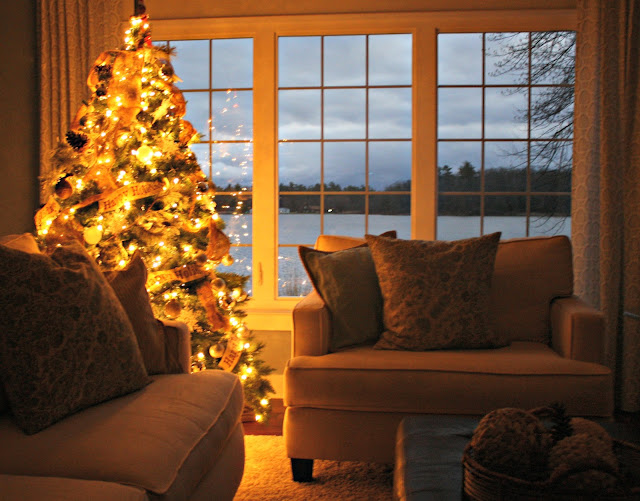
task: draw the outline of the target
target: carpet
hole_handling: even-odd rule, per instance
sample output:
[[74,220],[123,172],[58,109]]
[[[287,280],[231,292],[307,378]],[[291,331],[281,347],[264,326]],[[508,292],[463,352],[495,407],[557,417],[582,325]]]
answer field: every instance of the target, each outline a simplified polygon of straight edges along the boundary
[[313,501],[321,500],[344,501],[390,501],[393,497],[393,465],[372,464],[356,462],[319,460],[314,461],[314,483],[297,483],[292,480],[289,459],[286,454],[283,436],[253,435],[246,435],[245,440],[246,458],[243,478],[236,495],[233,501],[279,501],[290,500]]

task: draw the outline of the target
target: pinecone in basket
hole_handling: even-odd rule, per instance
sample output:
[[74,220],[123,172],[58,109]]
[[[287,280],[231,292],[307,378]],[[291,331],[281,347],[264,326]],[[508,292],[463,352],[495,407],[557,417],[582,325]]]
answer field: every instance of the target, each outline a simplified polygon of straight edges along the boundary
[[547,472],[547,460],[549,445],[549,436],[541,421],[534,415],[524,410],[513,408],[505,408],[492,411],[483,417],[475,430],[471,440],[472,452],[474,458],[482,465],[490,470],[519,478],[531,480],[539,479],[545,476]]
[[615,486],[617,482],[615,475],[610,474],[607,470],[618,472],[618,462],[610,444],[587,433],[578,433],[561,440],[553,446],[549,454],[549,468],[551,472],[551,479],[557,478],[574,469],[581,470],[560,481],[558,485],[566,488],[592,491],[596,490],[609,489]]
[[551,418],[553,423],[551,430],[552,442],[554,445],[564,438],[571,436],[574,432],[571,422],[571,418],[567,414],[565,405],[556,401],[549,406],[552,412]]
[[573,434],[585,433],[593,437],[601,440],[611,447],[613,446],[613,440],[609,434],[602,426],[595,422],[584,418],[576,417],[571,419],[570,423],[573,430]]

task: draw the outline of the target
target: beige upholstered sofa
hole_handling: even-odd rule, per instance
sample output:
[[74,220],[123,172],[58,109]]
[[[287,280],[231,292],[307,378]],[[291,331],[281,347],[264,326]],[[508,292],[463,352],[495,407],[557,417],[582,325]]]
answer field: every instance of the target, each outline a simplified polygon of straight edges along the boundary
[[[236,375],[221,371],[205,371],[190,375],[190,334],[186,325],[179,322],[164,322],[161,327],[164,350],[167,356],[167,372],[153,375],[150,383],[138,390],[76,412],[34,434],[25,434],[14,422],[9,405],[0,388],[0,499],[5,500],[126,501],[131,500],[232,500],[242,477],[244,465],[244,440],[241,417],[244,402],[242,385]],[[20,249],[34,245],[27,234],[0,238],[1,244]],[[2,315],[11,315],[11,311],[2,310]]]
[[[491,288],[491,316],[494,328],[509,345],[495,349],[416,351],[376,350],[370,345],[351,346],[330,353],[328,349],[333,317],[316,290],[299,302],[293,313],[292,357],[285,368],[284,403],[286,407],[284,430],[287,451],[296,480],[310,480],[314,459],[354,460],[393,463],[396,427],[404,416],[414,414],[448,414],[481,415],[495,408],[506,407],[532,408],[558,401],[565,403],[569,412],[575,415],[610,417],[613,411],[613,387],[611,371],[603,365],[603,315],[573,295],[572,255],[569,238],[559,236],[506,240],[499,242]],[[363,244],[363,239],[322,235],[316,242],[316,250],[335,251]]]

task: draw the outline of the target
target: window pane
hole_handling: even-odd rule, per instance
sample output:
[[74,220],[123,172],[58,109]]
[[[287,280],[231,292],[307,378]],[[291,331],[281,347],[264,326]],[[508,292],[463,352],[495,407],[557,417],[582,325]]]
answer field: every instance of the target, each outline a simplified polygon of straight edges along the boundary
[[437,237],[440,240],[452,240],[477,236],[480,235],[480,196],[439,195],[438,202]]
[[278,161],[279,169],[279,182],[281,191],[302,191],[312,189],[316,191],[320,191],[320,143],[307,143],[303,142],[295,143],[279,143],[279,157]]
[[319,86],[321,83],[321,56],[321,37],[279,37],[278,42],[279,53],[278,60],[278,86],[283,87]]
[[279,247],[278,266],[278,292],[280,296],[303,296],[312,291],[313,287],[299,257],[297,247]]
[[454,138],[458,139],[473,138],[480,138],[482,133],[482,90],[477,88],[440,88],[438,91],[438,138]]
[[189,121],[193,126],[202,136],[203,140],[209,140],[209,119],[210,115],[209,104],[209,92],[185,92],[184,97],[187,103],[186,112],[184,119]]
[[[370,211],[370,215],[368,217],[368,232],[371,234],[378,235],[391,230],[396,230],[398,238],[407,239],[411,239],[411,216],[407,214],[392,215],[380,214],[375,214]],[[378,196],[372,197],[369,200],[375,200]]]
[[575,32],[557,31],[559,32],[538,32],[532,33],[532,84],[573,84],[575,79]]
[[410,195],[379,195],[371,195],[369,201],[369,210],[370,214],[402,216],[409,216],[410,212]]
[[216,184],[218,191],[236,191],[242,189],[251,190],[252,186],[253,162],[253,148],[251,143],[215,143],[212,147],[213,166],[211,179]]
[[207,143],[195,143],[190,145],[190,150],[194,153],[199,164],[204,173],[211,176],[210,145]]
[[369,94],[369,138],[411,138],[412,125],[411,118],[412,105],[411,88],[393,88],[391,89],[370,89]]
[[364,195],[360,196],[350,195],[327,195],[325,198],[325,208],[324,227],[323,232],[326,234],[343,235],[360,237],[364,236],[365,218],[365,199]]
[[531,191],[562,192],[571,192],[572,143],[568,141],[547,141],[545,142],[537,142],[531,143]]
[[366,81],[366,36],[328,36],[324,38],[324,86],[344,86],[365,85]]
[[[169,45],[176,48],[176,56],[171,59],[171,63],[175,73],[182,81],[175,84],[182,90],[189,89],[209,89],[209,77],[207,69],[209,68],[209,40],[191,40],[189,41],[171,41]],[[186,106],[188,111],[190,106]]]
[[438,39],[438,85],[482,85],[482,34],[476,33],[470,34],[439,34]]
[[531,97],[532,103],[532,129],[531,134],[532,138],[559,139],[572,138],[573,124],[574,96],[573,88],[559,87],[545,87],[543,88],[533,88]]
[[[438,144],[438,188],[440,192],[453,191],[476,191],[480,189],[480,182],[479,171],[481,164],[481,142],[471,142],[455,141],[453,142],[441,141]],[[474,169],[475,175],[471,177],[470,167]]]
[[320,203],[320,195],[280,195],[279,212],[279,244],[298,244],[313,245],[317,237],[321,232]]
[[408,34],[400,34],[396,35],[369,35],[369,85],[411,85],[412,79],[412,35]]
[[364,189],[366,183],[365,168],[365,142],[326,142],[324,145],[324,177],[325,189],[332,191],[342,189],[347,189],[351,191],[358,189]]
[[321,111],[320,90],[281,90],[279,93],[279,128],[278,135],[279,139],[319,139],[321,136]]
[[529,33],[487,33],[485,42],[486,54],[486,84],[501,84],[505,85],[524,84],[528,83],[528,61],[529,57],[528,46]]
[[528,115],[527,111],[528,107],[528,91],[524,88],[515,88],[499,89],[487,88],[485,91],[485,137],[506,139],[511,138],[526,138],[528,131]]
[[502,239],[511,238],[526,237],[526,196],[485,196],[485,203],[484,234],[502,231]]
[[240,247],[236,246],[231,246],[230,253],[234,261],[230,266],[225,266],[221,263],[216,266],[216,271],[224,273],[235,273],[241,275],[250,277],[245,286],[245,289],[249,295],[252,295],[252,248],[248,246],[244,246]]
[[213,110],[212,127],[212,140],[244,140],[251,139],[253,135],[253,91],[219,91],[212,93],[212,106]]
[[366,112],[365,89],[328,89],[324,91],[324,137],[327,139],[356,139],[365,138],[366,130]]
[[411,141],[371,141],[369,145],[369,189],[375,191],[409,191],[411,183]]
[[249,88],[253,87],[253,39],[221,39],[212,41],[212,88]]
[[522,191],[526,190],[527,184],[527,143],[507,141],[494,142],[488,141],[485,145],[485,191]]
[[[233,244],[251,244],[252,238],[252,219],[250,211],[251,209],[251,198],[248,194],[234,197],[225,195],[216,195],[216,202],[220,210],[219,212],[226,225],[225,232]],[[239,213],[230,213],[222,212],[223,207],[230,207],[230,209]]]
[[561,195],[559,196],[537,196],[531,197],[530,235],[562,235],[571,236],[571,201],[569,195]]

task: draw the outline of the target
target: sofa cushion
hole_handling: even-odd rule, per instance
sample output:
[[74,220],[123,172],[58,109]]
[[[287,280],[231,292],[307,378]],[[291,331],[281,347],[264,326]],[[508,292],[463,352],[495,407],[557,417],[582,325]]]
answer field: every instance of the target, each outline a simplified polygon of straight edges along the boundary
[[38,501],[42,500],[59,501],[149,501],[148,497],[143,490],[119,484],[96,481],[53,477],[41,477],[10,475],[0,474],[0,491],[3,501]]
[[148,374],[167,373],[167,367],[162,325],[154,316],[146,288],[147,270],[140,253],[136,251],[125,268],[120,270],[105,272],[106,277],[121,303],[132,325]]
[[[6,416],[0,417],[0,435],[3,445],[0,449],[0,471],[20,475],[59,476],[121,483],[149,491],[167,500],[186,499],[215,462],[240,421],[244,401],[242,386],[237,376],[227,372],[212,370],[198,373],[152,376],[153,382],[139,391],[92,407],[68,417],[34,436],[25,436]],[[171,489],[178,484],[181,489]],[[201,449],[203,442],[207,448]]]
[[487,350],[440,350],[416,352],[375,350],[371,347],[354,347],[323,356],[299,356],[290,360],[285,370],[285,406],[379,412],[418,413],[483,414],[495,408],[508,407],[534,408],[556,401],[565,402],[570,413],[581,415],[610,416],[613,409],[611,371],[602,365],[563,358],[543,343],[515,342],[511,346]]
[[496,252],[501,233],[494,233],[485,236],[454,241],[395,240],[382,237],[367,236],[382,294],[384,330],[375,348],[386,349],[417,350],[463,348],[483,348],[499,346],[499,342],[494,334],[489,321],[489,296]]
[[56,248],[51,256],[32,254],[0,246],[0,309],[6,313],[0,316],[0,362],[2,383],[15,421],[27,434],[35,433],[64,417],[94,404],[138,389],[149,382],[131,325],[117,298],[93,260],[80,245]]
[[494,330],[501,340],[508,342],[516,340],[550,343],[550,312],[551,302],[555,297],[570,296],[573,292],[572,254],[570,240],[565,236],[535,237],[505,240],[500,242],[496,256],[490,303],[490,316],[494,323]]

